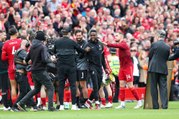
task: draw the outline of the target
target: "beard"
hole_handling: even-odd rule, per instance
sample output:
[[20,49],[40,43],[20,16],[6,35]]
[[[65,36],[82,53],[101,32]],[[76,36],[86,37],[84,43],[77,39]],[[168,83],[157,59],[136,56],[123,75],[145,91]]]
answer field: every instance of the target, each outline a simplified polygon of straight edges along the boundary
[[75,39],[79,42],[80,42],[84,39],[80,38]]
[[95,38],[92,38],[90,40],[93,42],[95,42],[99,39]]

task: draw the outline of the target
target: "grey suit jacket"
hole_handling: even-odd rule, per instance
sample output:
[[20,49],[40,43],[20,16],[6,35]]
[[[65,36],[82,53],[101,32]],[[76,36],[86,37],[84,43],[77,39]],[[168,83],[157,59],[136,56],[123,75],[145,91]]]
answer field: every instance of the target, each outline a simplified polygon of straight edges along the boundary
[[149,65],[148,72],[158,73],[162,74],[166,74],[166,75],[168,74],[167,61],[170,54],[170,49],[169,45],[168,45],[162,40],[160,40],[152,44],[149,52]]

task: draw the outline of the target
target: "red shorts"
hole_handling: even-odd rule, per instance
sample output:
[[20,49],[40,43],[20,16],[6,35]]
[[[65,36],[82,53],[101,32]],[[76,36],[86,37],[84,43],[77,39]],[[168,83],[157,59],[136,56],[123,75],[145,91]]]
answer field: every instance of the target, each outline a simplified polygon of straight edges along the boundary
[[31,72],[27,72],[27,74],[28,82],[30,86],[34,86],[34,83],[32,79],[32,73]]
[[15,80],[15,70],[9,70],[8,68],[8,76],[10,80]]
[[133,66],[130,66],[126,68],[121,69],[123,68],[120,69],[119,74],[119,80],[123,80],[127,82],[133,82]]

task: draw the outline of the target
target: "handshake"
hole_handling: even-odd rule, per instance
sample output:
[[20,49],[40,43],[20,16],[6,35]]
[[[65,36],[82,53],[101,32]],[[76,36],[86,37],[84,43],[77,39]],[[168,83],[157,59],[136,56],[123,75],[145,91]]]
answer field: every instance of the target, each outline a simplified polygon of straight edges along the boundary
[[55,55],[51,55],[53,56],[50,56],[50,58],[53,63],[57,62],[57,59]]
[[89,52],[91,49],[88,45],[84,50],[87,52]]

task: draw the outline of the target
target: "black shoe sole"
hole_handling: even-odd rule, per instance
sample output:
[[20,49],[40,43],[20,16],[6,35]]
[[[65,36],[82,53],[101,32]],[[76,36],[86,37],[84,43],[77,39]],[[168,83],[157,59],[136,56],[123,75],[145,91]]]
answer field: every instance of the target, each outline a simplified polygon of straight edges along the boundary
[[24,107],[19,106],[21,105],[17,103],[17,105],[19,109],[20,110],[26,112],[28,111],[23,108]]

